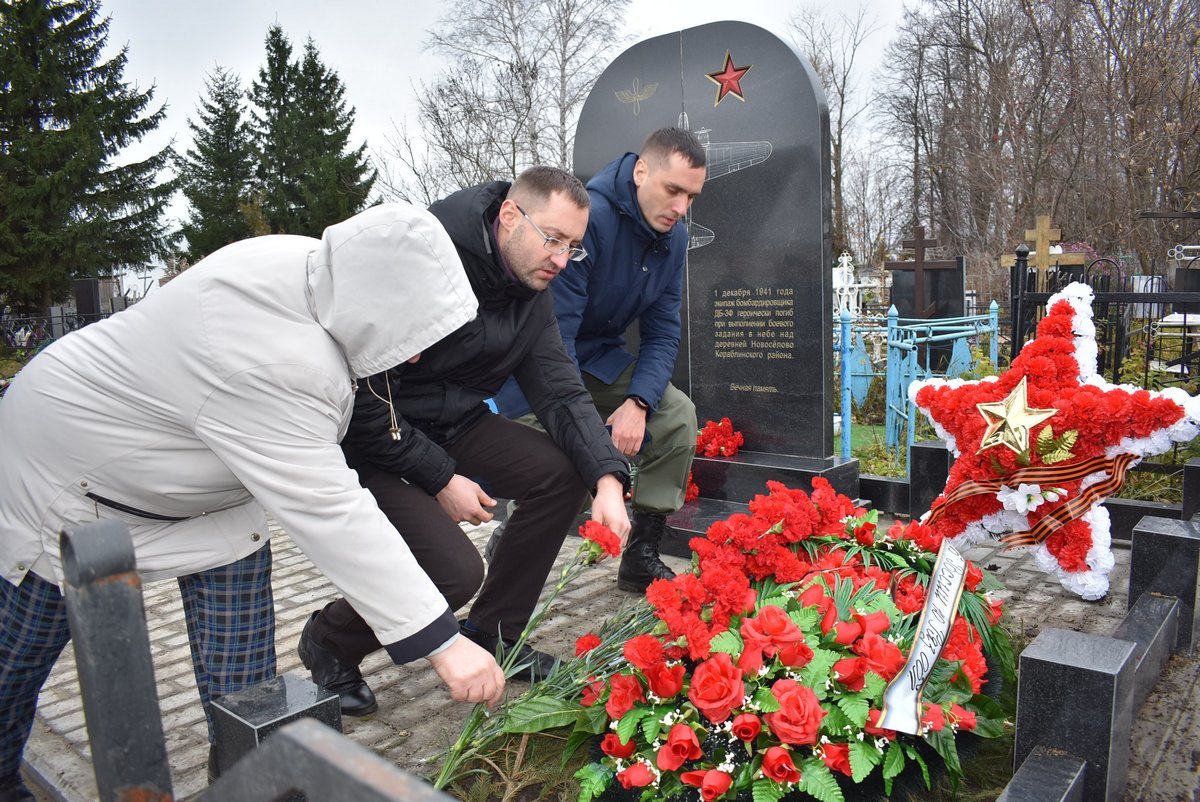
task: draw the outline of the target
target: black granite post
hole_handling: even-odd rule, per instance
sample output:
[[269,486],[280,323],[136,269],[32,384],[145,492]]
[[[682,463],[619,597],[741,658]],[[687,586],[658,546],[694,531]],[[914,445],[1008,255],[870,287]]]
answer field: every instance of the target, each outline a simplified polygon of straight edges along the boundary
[[1178,634],[1175,647],[1178,652],[1191,653],[1200,634],[1200,613],[1197,608],[1200,591],[1200,519],[1195,518],[1184,521],[1147,516],[1134,528],[1129,587],[1129,606],[1133,606],[1144,593],[1151,592],[1178,599],[1180,605]]
[[1061,750],[1087,762],[1083,799],[1110,802],[1122,800],[1127,778],[1134,696],[1135,645],[1126,641],[1054,628],[1043,629],[1018,658],[1020,675],[1013,768],[1018,768],[1037,746]]
[[1085,802],[1084,781],[1086,774],[1086,763],[1073,755],[1037,746],[1021,764],[996,802]]
[[914,443],[910,448],[908,468],[909,480],[909,514],[915,519],[929,510],[934,500],[944,490],[953,457],[943,440],[931,440]]
[[1135,666],[1135,684],[1133,708],[1136,712],[1141,708],[1156,684],[1167,662],[1173,653],[1178,633],[1180,604],[1177,599],[1162,596],[1152,593],[1144,593],[1131,608],[1112,636],[1117,639],[1133,642],[1136,646],[1134,654]]
[[1200,511],[1200,458],[1192,458],[1185,463],[1183,474],[1183,494],[1181,516],[1181,520],[1189,520]]
[[228,772],[237,761],[260,745],[264,738],[289,723],[305,717],[315,719],[341,733],[340,705],[336,694],[323,690],[307,679],[293,673],[286,673],[249,688],[214,699],[212,707],[217,765],[221,774]]

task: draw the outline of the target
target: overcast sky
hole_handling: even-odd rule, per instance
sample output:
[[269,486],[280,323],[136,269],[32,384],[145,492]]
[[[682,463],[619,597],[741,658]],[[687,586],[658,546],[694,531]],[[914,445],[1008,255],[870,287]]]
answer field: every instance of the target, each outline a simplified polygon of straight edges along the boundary
[[[173,139],[181,152],[191,143],[186,118],[195,118],[206,76],[217,64],[237,74],[246,88],[265,61],[265,39],[268,27],[278,21],[298,53],[309,35],[315,40],[325,64],[337,72],[346,87],[346,98],[356,112],[354,145],[366,140],[372,152],[383,148],[395,122],[417,125],[413,85],[418,81],[435,79],[442,63],[422,47],[428,31],[453,4],[447,0],[343,0],[339,3],[297,0],[102,0],[102,12],[110,16],[109,48],[129,47],[125,79],[143,89],[155,85],[155,103],[167,103],[167,117],[163,125],[129,153],[135,157],[156,151]],[[801,8],[801,0],[633,0],[626,15],[626,31],[633,42],[713,21],[735,19],[754,23],[788,39],[787,21]],[[902,0],[865,0],[869,15],[877,16],[881,28],[863,51],[876,64],[902,13]],[[176,219],[187,213],[183,202],[177,200],[170,213]]]

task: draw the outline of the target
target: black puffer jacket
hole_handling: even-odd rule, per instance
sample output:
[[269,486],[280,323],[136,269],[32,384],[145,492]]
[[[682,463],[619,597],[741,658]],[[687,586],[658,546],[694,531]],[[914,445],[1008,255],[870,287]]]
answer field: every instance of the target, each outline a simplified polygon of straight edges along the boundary
[[[545,429],[572,461],[586,485],[593,487],[601,476],[613,473],[628,483],[629,464],[615,447],[562,343],[550,293],[533,291],[510,278],[501,266],[492,227],[510,183],[494,182],[455,193],[429,207],[454,241],[480,306],[478,317],[422,353],[418,364],[406,364],[359,382],[353,417],[342,445],[351,468],[367,464],[399,474],[432,495],[443,489],[455,472],[455,464],[444,449],[484,415],[491,414],[483,401],[495,395],[508,377],[514,376]],[[389,380],[400,434],[398,441],[389,432],[391,424],[386,401]]]

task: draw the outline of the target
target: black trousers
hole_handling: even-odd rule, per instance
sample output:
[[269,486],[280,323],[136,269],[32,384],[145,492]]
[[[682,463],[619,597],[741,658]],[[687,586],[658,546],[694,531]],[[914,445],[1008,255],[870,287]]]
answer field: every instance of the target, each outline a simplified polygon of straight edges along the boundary
[[[446,598],[451,609],[458,610],[480,589],[480,595],[467,616],[479,629],[511,639],[518,637],[531,616],[552,566],[588,491],[574,466],[548,435],[497,415],[487,415],[446,449],[456,463],[456,472],[480,483],[491,495],[516,500],[519,505],[508,524],[485,577],[484,563],[475,545],[432,496],[393,473],[360,467],[360,481],[399,532],[422,568]],[[313,637],[346,665],[353,666],[382,646],[372,630],[344,598],[327,604],[314,622]]]

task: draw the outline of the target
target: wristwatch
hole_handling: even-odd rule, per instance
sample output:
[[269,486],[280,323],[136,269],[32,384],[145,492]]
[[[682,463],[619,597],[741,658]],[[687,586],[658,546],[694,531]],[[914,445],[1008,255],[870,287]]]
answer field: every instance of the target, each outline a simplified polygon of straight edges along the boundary
[[627,397],[634,402],[636,406],[637,406],[644,411],[650,411],[650,406],[645,400],[638,396],[634,395],[631,395]]

